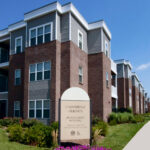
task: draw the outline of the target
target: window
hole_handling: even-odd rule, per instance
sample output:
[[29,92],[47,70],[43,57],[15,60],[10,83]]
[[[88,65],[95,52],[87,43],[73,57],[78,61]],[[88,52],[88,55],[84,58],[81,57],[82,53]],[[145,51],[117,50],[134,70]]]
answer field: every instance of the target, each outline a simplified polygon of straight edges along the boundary
[[29,101],[29,118],[34,118],[35,114],[34,109],[35,111],[35,101]]
[[31,64],[30,67],[30,81],[35,81],[35,71],[36,65],[35,64]]
[[50,105],[50,101],[48,100],[44,100],[44,105],[43,112],[44,110],[43,115],[44,118],[49,118],[50,110],[49,111]]
[[50,62],[44,62],[44,79],[50,79],[50,69],[51,71],[50,65],[51,67]]
[[33,46],[40,44],[52,41],[52,23],[47,23],[49,24],[46,24],[30,29],[30,42],[29,42],[30,44],[28,45]]
[[109,76],[107,71],[106,74],[106,87],[109,87]]
[[80,49],[83,49],[83,35],[79,30],[78,32],[78,45]]
[[42,100],[37,100],[36,103],[36,118],[42,118]]
[[31,30],[30,35],[31,33],[30,37],[31,37],[30,41],[30,45],[33,46],[37,45],[36,44],[36,29],[32,29],[34,30]]
[[22,52],[22,37],[19,37],[15,39],[15,53],[18,54]]
[[51,34],[52,30],[51,32],[52,27],[51,26],[53,25],[49,24],[51,25],[46,25],[45,28],[45,34],[44,35],[45,43],[51,41]]
[[18,69],[16,70],[15,71],[15,85],[20,85],[21,83],[21,71],[22,70]]
[[38,44],[42,44],[43,42],[43,27],[41,27],[37,29],[38,31],[37,45]]
[[30,67],[30,81],[32,81],[45,80],[50,79],[50,77],[51,71],[50,73],[51,69],[51,63],[49,62],[40,62],[42,63],[35,64],[31,64]]
[[33,100],[29,101],[29,118],[49,118],[50,116],[50,100]]
[[20,117],[20,101],[15,101],[14,104],[14,117]]
[[80,65],[79,70],[79,83],[83,83],[83,69]]
[[42,77],[43,71],[43,63],[39,63],[38,65],[37,63],[37,80],[42,80],[44,78]]
[[109,56],[109,52],[108,43],[105,39],[105,54],[108,58]]

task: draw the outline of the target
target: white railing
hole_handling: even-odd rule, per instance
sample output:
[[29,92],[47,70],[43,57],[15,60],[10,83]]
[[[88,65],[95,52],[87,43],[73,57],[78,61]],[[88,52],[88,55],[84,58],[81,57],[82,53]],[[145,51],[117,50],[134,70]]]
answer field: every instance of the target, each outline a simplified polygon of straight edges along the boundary
[[111,69],[116,75],[117,73],[117,67],[116,63],[112,60],[111,61]]
[[112,86],[111,89],[111,95],[112,97],[117,99],[118,97],[117,91],[117,87]]

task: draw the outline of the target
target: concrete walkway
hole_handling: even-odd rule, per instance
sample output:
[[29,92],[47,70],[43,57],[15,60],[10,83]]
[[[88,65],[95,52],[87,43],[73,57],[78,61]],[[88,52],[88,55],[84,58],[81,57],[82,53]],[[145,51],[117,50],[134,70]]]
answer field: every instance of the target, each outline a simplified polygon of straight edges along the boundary
[[143,126],[140,130],[131,140],[125,147],[123,150],[150,150],[150,120],[148,123]]

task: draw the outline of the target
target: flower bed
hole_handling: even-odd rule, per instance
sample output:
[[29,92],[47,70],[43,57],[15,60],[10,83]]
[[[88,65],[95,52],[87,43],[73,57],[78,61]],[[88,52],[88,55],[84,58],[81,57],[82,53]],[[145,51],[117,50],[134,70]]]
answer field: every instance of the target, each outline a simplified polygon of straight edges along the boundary
[[54,149],[57,150],[110,150],[112,149],[108,149],[103,147],[99,147],[95,146],[91,147],[88,145],[89,146],[83,145],[79,146],[75,146],[69,147],[62,147],[62,146]]

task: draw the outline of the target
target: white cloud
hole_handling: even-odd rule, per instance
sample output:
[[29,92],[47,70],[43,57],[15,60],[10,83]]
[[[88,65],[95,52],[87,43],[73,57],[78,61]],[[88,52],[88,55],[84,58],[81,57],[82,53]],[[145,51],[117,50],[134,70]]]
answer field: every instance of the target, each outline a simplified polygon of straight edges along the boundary
[[141,71],[139,70],[144,70],[150,67],[150,61],[149,63],[140,65],[141,66],[138,66],[136,70]]

